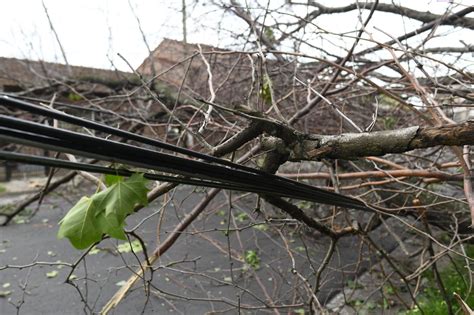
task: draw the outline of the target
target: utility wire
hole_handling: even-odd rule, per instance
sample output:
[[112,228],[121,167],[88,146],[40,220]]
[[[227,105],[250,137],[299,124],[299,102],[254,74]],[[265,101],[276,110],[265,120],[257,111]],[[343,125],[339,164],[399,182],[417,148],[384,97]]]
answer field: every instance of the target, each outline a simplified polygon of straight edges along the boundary
[[[298,182],[211,156],[122,130],[26,102],[17,100],[7,96],[0,96],[0,104],[88,128],[122,137],[131,140],[201,159],[201,161],[184,158],[111,140],[94,137],[80,133],[36,123],[0,114],[0,138],[8,141],[61,152],[65,152],[112,162],[118,162],[137,167],[155,170],[201,180],[203,184],[213,185],[222,184],[222,188],[276,195],[351,208],[367,209],[363,203],[355,199]],[[197,185],[201,183],[189,181],[190,184]]]

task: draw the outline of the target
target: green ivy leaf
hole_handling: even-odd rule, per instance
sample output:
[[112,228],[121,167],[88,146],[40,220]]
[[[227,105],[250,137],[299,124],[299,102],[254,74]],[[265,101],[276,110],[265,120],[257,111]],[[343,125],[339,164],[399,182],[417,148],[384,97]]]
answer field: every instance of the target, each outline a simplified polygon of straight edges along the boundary
[[126,236],[124,232],[124,222],[125,218],[120,222],[117,217],[115,217],[112,215],[107,216],[105,215],[105,211],[103,211],[98,214],[97,219],[98,225],[101,226],[103,234],[106,234],[114,238],[122,240],[127,240]]
[[109,187],[117,183],[118,182],[123,181],[123,177],[118,175],[113,175],[107,174],[109,175],[105,175],[105,183],[107,187]]
[[93,198],[86,197],[82,197],[78,203],[72,208],[60,222],[60,228],[58,234],[58,238],[62,238],[67,237],[75,248],[80,249],[86,248],[90,245],[101,240],[102,236],[102,231],[97,224],[95,216],[97,211]]
[[132,214],[135,204],[147,205],[147,194],[148,190],[146,186],[147,181],[142,174],[135,174],[126,180],[114,178],[108,181],[113,184],[105,190],[95,194],[90,197],[83,197],[66,215],[60,222],[60,228],[58,234],[58,238],[68,238],[74,247],[78,249],[84,249],[101,240],[104,233],[114,238],[125,240],[126,238],[124,231],[125,219],[127,215]]
[[[147,181],[142,174],[135,174],[125,181],[118,181],[107,189],[94,195],[93,198],[97,200],[97,207],[101,209],[105,207],[105,216],[107,217],[112,216],[117,219],[119,224],[124,221],[125,217],[129,214],[133,212],[134,205],[138,203],[143,205],[147,205],[147,192],[146,183]],[[106,219],[115,224],[114,220]]]

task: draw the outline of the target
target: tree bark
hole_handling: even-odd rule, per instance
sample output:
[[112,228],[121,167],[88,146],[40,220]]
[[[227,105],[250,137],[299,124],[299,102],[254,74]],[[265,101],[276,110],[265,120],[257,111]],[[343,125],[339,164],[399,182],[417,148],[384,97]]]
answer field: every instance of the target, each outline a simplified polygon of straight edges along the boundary
[[440,145],[454,146],[469,145],[474,145],[474,121],[469,120],[463,123],[446,125],[433,127],[424,127],[416,126],[395,130],[366,133],[349,133],[338,135],[309,135],[309,138],[300,141],[294,145],[289,158],[292,161],[330,159],[345,159],[349,160],[369,156],[380,156],[392,153],[402,153],[416,149],[432,147]]

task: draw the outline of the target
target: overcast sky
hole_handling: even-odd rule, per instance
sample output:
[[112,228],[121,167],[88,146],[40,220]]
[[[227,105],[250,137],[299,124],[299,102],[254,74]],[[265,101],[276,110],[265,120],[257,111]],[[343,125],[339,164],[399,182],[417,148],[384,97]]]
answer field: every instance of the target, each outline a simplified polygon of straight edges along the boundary
[[[117,57],[117,53],[122,54],[135,67],[139,66],[148,53],[138,26],[137,16],[152,51],[164,37],[182,39],[180,7],[181,1],[147,0],[43,0],[46,6],[70,64],[102,68],[112,68],[111,60],[118,69],[129,70],[124,62]],[[41,0],[15,0],[2,2],[2,17],[0,21],[0,56],[36,59],[57,62],[64,62],[61,52],[50,27]],[[194,20],[189,21],[188,41],[223,46],[230,44],[226,31],[217,32],[217,25],[223,17],[221,12],[216,12],[206,1],[202,1],[188,9]],[[354,15],[334,15],[318,19],[318,24],[334,31],[353,30],[357,26],[358,20],[354,11]],[[376,14],[372,27],[376,25],[383,27],[386,32],[399,35],[404,27],[409,31],[420,24],[405,21],[403,25],[393,14]],[[443,13],[450,3],[443,0],[404,0],[395,2],[422,11],[429,10],[435,13]],[[450,44],[459,45],[459,38],[472,44],[472,31],[469,37],[463,33],[455,32],[449,36]],[[239,21],[231,20],[235,25],[230,25],[227,17],[224,28],[238,29],[246,26]],[[474,0],[455,1],[460,5],[455,12],[468,5],[474,5]],[[352,1],[321,1],[327,5],[340,6]],[[376,36],[387,40],[387,36],[375,31]],[[272,0],[272,4],[280,2]]]

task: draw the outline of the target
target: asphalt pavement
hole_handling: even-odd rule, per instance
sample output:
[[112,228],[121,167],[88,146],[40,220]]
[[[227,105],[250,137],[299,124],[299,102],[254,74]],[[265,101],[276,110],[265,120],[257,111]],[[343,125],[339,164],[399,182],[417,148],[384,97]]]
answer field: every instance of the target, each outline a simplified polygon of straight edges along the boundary
[[[296,270],[310,277],[311,269],[307,257],[317,266],[322,260],[329,245],[328,239],[302,231],[291,231],[291,223],[286,230],[293,236],[289,245],[284,243],[276,232],[261,225],[262,217],[253,211],[254,197],[245,198],[233,204],[233,220],[241,229],[239,233],[225,233],[229,208],[226,204],[227,196],[221,192],[218,197],[165,255],[155,265],[151,288],[148,297],[141,280],[112,314],[202,314],[212,312],[234,314],[240,305],[264,306],[274,302],[280,305],[296,305],[282,310],[289,313],[300,312],[305,309],[297,305],[301,302],[296,296],[301,283],[291,269],[293,258]],[[138,264],[138,260],[143,260],[143,253],[120,252],[122,241],[106,240],[101,243],[98,250],[88,255],[73,274],[78,288],[64,282],[71,268],[60,263],[74,263],[84,252],[73,249],[67,240],[57,238],[58,222],[81,196],[92,193],[94,188],[83,184],[62,189],[47,196],[36,215],[29,219],[21,217],[7,227],[0,227],[0,266],[15,266],[0,271],[0,315],[16,314],[19,308],[21,314],[74,314],[99,312],[102,307],[129,277]],[[204,191],[183,187],[175,190],[169,203],[164,208],[165,199],[160,199],[127,219],[128,229],[142,222],[137,232],[151,250],[164,239],[189,210],[203,198]],[[367,269],[370,259],[364,260],[353,238],[344,238],[338,244],[337,252],[323,276],[322,289],[317,295],[323,304],[340,291],[357,274]],[[0,198],[14,202],[28,196],[10,188],[9,193]],[[33,191],[41,186],[35,181],[26,183],[13,183],[10,187],[23,187]],[[258,257],[253,268],[245,261],[246,255],[253,252]],[[242,309],[242,313],[255,314],[270,312],[264,310]],[[294,249],[294,257],[289,257],[286,250],[287,245]],[[157,240],[158,221],[161,217],[160,234]],[[26,213],[34,211],[37,205],[31,205]],[[393,247],[393,242],[387,239],[386,246]]]

